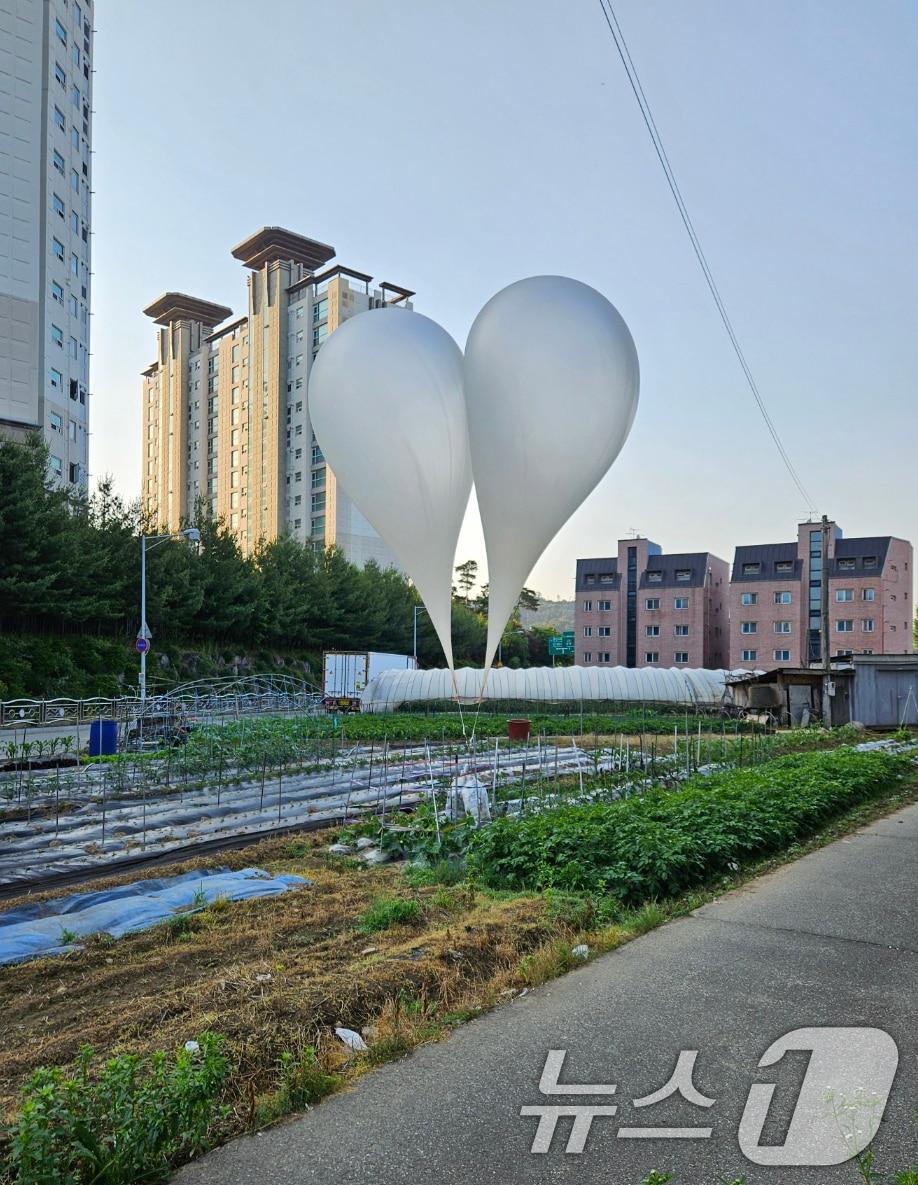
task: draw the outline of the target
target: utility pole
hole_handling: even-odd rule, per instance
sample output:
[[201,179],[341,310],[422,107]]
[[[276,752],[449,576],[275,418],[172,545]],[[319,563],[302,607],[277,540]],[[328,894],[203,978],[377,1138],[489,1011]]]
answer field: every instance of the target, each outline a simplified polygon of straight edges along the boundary
[[827,515],[822,515],[822,571],[821,604],[821,625],[820,632],[823,674],[822,685],[822,705],[823,727],[829,727],[831,723],[831,698],[829,690],[831,672],[830,657],[830,634],[829,611],[830,600],[829,579],[829,521]]

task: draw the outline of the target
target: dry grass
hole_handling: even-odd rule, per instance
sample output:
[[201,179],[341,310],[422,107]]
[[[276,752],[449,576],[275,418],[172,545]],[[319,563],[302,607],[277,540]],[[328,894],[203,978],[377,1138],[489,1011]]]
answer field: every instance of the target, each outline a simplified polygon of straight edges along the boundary
[[[36,1065],[69,1064],[82,1044],[90,1043],[100,1056],[173,1048],[209,1028],[226,1036],[235,1063],[231,1131],[257,1125],[264,1096],[277,1089],[280,1055],[314,1047],[324,1070],[353,1073],[440,1035],[457,1021],[493,1005],[527,983],[542,982],[520,962],[559,942],[569,948],[576,937],[563,920],[549,918],[539,896],[487,897],[468,887],[409,889],[397,869],[355,867],[351,861],[329,862],[314,839],[294,842],[274,840],[209,860],[149,870],[152,877],[209,865],[256,866],[308,876],[314,885],[273,898],[217,905],[188,918],[187,933],[177,934],[164,925],[117,941],[89,941],[82,952],[0,969],[0,1013],[4,1018],[0,1066],[0,1107],[7,1119],[15,1112],[21,1083]],[[396,893],[419,902],[419,921],[367,935],[358,931],[359,920],[373,900]],[[333,1035],[336,1024],[364,1032],[372,1053],[356,1059]],[[94,882],[84,888],[97,888],[133,877]]]

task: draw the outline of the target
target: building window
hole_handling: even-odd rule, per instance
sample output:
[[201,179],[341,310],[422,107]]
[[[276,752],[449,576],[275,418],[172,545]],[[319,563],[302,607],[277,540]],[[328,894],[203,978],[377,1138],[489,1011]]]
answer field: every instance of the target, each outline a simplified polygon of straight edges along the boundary
[[62,417],[58,413],[52,412],[50,414],[50,429],[62,435],[63,423]]
[[592,652],[586,651],[583,655],[583,659],[584,663],[588,663],[592,661],[593,657]]
[[856,560],[852,558],[844,558],[838,560],[838,566],[839,570],[852,570],[856,569]]
[[862,650],[862,654],[866,655],[870,655],[874,654],[874,650],[866,648]]
[[790,662],[790,651],[787,649],[776,649],[774,652],[774,660],[780,662]]
[[660,606],[660,598],[645,598],[645,609],[649,611],[659,610]]
[[610,600],[600,600],[598,603],[598,607],[600,611],[610,611],[612,606]]
[[679,610],[685,610],[689,608],[689,597],[677,597],[674,598],[674,609]]
[[875,600],[875,589],[871,588],[864,588],[862,591],[862,600],[872,602]]
[[789,591],[776,591],[774,594],[774,604],[792,604],[792,593]]
[[52,298],[60,304],[63,305],[64,301],[64,288],[56,281],[51,281],[51,292]]
[[591,637],[593,631],[591,626],[584,626],[583,629],[583,637]]
[[56,80],[62,87],[66,88],[66,74],[62,67],[56,61],[54,69],[54,75]]
[[851,657],[853,654],[853,650],[849,649],[836,649],[836,657],[843,658]]
[[681,637],[687,637],[689,634],[689,624],[678,624],[674,626],[674,636]]
[[875,623],[874,619],[864,619],[862,623],[862,628],[864,632],[874,632],[875,627]]
[[52,160],[53,166],[63,177],[65,170],[65,162],[63,157],[55,148],[52,152]]
[[744,649],[741,653],[741,661],[746,662],[752,662],[756,660],[757,656],[757,651],[754,649]]
[[63,334],[60,328],[52,323],[51,328],[51,335],[52,339],[59,347],[63,347]]
[[645,662],[648,664],[654,664],[659,662],[659,652],[653,651],[645,652]]
[[783,561],[776,561],[775,568],[776,573],[785,573],[792,572],[794,567],[794,561],[785,560]]
[[689,582],[692,577],[692,573],[691,569],[677,569],[675,572],[675,579],[679,582]]
[[598,652],[598,661],[602,663],[607,663],[611,662],[611,652]]
[[588,574],[584,576],[584,581],[583,581],[585,585],[594,585],[596,582],[596,578],[595,574]]
[[587,612],[591,612],[593,609],[593,600],[584,600],[582,604],[583,606],[583,611]]
[[689,652],[685,651],[676,651],[674,654],[674,662],[677,664],[685,664],[689,662]]
[[52,241],[53,252],[58,259],[63,262],[65,258],[65,252],[63,244],[54,237]]
[[77,439],[77,422],[71,419],[69,422],[68,433],[70,441],[75,443]]
[[757,633],[757,622],[751,621],[745,621],[741,623],[741,634],[753,634]]
[[745,576],[756,575],[761,572],[761,562],[748,562],[742,564],[742,574]]
[[646,578],[648,583],[662,583],[663,573],[660,571],[646,571]]
[[49,465],[52,471],[58,476],[62,476],[62,460],[52,454],[49,458]]
[[835,594],[835,598],[836,602],[849,602],[854,600],[854,590],[850,588],[845,588],[843,589],[836,589]]
[[611,627],[607,626],[598,626],[598,636],[603,637],[611,637]]
[[753,592],[745,592],[741,594],[741,605],[745,606],[756,605],[758,601],[758,594]]
[[54,23],[55,25],[55,31],[56,35],[62,44],[66,47],[67,41],[67,36],[66,31],[60,20],[56,18]]
[[614,583],[615,579],[615,572],[601,572],[598,577],[600,583]]
[[645,636],[650,637],[658,637],[660,634],[660,625],[645,625]]
[[774,632],[781,634],[791,634],[791,622],[787,620],[783,620],[781,621],[775,621],[774,626]]
[[876,568],[878,564],[877,557],[875,556],[864,556],[862,562],[864,568]]
[[837,632],[853,632],[854,625],[852,619],[839,619],[836,624],[836,628]]

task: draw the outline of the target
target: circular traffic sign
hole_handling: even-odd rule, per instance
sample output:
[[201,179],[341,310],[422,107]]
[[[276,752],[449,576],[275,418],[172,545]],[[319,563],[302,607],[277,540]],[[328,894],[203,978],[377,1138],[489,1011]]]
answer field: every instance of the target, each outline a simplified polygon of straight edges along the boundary
[[149,651],[150,645],[149,641],[146,638],[138,637],[135,642],[135,648],[137,652],[143,654]]

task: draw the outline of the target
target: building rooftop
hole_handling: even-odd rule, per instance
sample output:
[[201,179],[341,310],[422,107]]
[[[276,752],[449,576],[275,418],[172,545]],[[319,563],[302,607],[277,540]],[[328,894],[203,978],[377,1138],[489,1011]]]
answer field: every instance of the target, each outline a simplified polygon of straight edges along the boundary
[[836,541],[834,559],[828,563],[829,576],[839,576],[853,573],[859,575],[878,575],[883,571],[891,541],[891,536],[842,539]]
[[312,272],[330,261],[336,254],[335,249],[329,245],[277,226],[265,226],[232,248],[232,256],[248,267],[257,270],[267,263],[280,260],[298,262]]
[[705,584],[709,563],[710,552],[686,553],[649,555],[646,568],[640,575],[639,587],[643,589],[657,587],[700,587]]
[[168,292],[161,295],[143,310],[144,314],[152,318],[156,324],[167,325],[178,320],[191,320],[211,328],[232,315],[232,310],[228,307],[178,292]]
[[[741,546],[736,548],[730,582],[771,581],[791,578],[799,580],[802,576],[802,562],[798,557],[798,547],[796,542]],[[744,571],[745,566],[759,564],[758,572]],[[789,563],[794,565],[792,569],[778,569],[777,564],[785,565]]]

